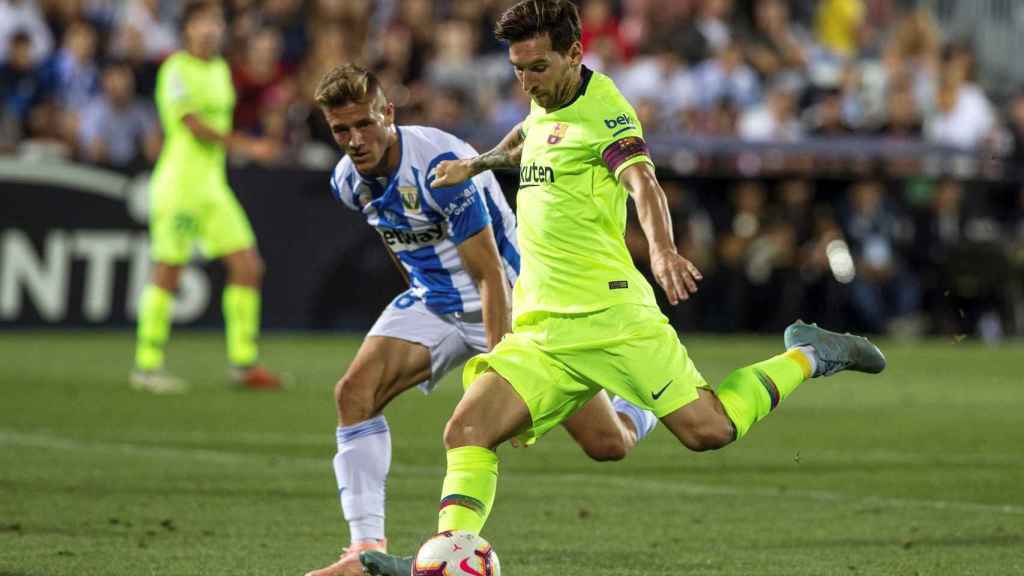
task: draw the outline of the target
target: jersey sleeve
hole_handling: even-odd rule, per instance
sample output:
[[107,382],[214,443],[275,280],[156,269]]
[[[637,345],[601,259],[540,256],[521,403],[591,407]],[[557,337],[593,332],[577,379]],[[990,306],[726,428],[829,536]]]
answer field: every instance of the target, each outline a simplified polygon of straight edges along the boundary
[[344,158],[336,167],[330,178],[330,185],[334,198],[350,209],[356,211],[360,211],[355,202],[354,197],[354,183],[356,179],[354,173],[350,170],[346,170]]
[[445,152],[431,161],[427,170],[425,195],[429,195],[431,202],[444,216],[449,224],[450,239],[457,245],[474,236],[492,222],[481,191],[472,178],[455,186],[435,189],[430,187],[436,176],[436,167],[441,161],[458,159],[454,152]]
[[590,146],[617,180],[623,169],[636,164],[645,163],[653,165],[640,123],[633,108],[616,88],[606,91],[606,97],[595,99],[598,104],[583,115]]
[[179,120],[190,114],[197,113],[200,109],[195,97],[195,87],[189,86],[187,78],[178,60],[169,60],[160,71],[161,81],[158,88],[159,92],[158,97],[159,105],[167,116]]

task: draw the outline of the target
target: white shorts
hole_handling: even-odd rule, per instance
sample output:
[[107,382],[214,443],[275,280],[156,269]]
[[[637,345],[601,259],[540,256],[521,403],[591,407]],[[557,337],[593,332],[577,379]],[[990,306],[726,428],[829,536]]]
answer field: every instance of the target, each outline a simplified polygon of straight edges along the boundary
[[429,349],[431,357],[431,377],[418,385],[424,393],[429,393],[444,376],[453,369],[475,355],[487,351],[486,334],[481,311],[440,315],[429,310],[423,300],[406,292],[391,302],[369,331],[368,336],[384,336],[421,344]]

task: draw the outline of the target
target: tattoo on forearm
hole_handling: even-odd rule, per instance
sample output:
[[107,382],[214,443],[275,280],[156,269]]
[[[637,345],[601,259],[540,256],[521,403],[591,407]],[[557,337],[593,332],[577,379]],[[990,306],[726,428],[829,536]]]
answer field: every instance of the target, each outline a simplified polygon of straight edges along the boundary
[[517,126],[493,149],[480,155],[474,159],[472,164],[474,171],[478,173],[483,171],[495,169],[514,169],[518,167],[521,159],[522,147],[525,135],[521,128]]

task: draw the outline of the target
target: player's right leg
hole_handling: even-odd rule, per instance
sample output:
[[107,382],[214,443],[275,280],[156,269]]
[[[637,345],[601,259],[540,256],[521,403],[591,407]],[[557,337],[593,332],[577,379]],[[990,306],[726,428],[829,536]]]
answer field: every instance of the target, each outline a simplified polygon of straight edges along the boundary
[[363,573],[358,557],[360,551],[386,548],[384,521],[385,503],[385,483],[390,468],[391,450],[390,429],[381,412],[388,402],[403,392],[431,378],[431,353],[424,345],[391,337],[368,336],[344,375],[335,385],[334,396],[338,419],[336,435],[338,449],[333,461],[343,516],[349,525],[350,545],[338,561],[322,569],[309,572],[306,576],[357,576]]
[[[447,451],[447,472],[443,483],[438,522],[438,532],[449,530],[461,530],[479,533],[489,514],[495,497],[498,471],[498,459],[494,450],[498,445],[530,427],[531,421],[530,409],[517,390],[503,377],[493,370],[487,370],[475,378],[456,408],[445,429],[444,440]],[[384,554],[371,551],[361,554],[362,564],[369,574],[383,576],[404,576],[411,573],[412,558]]]
[[164,348],[169,337],[173,310],[174,294],[178,287],[182,266],[156,262],[150,281],[144,289],[139,302],[137,325],[137,339],[135,359],[135,365],[131,375],[132,386],[137,389],[159,394],[171,394],[184,392],[188,386],[184,381],[167,373],[164,369]]
[[158,191],[152,196],[156,205],[152,211],[150,222],[150,252],[154,266],[151,278],[144,289],[139,302],[135,364],[131,377],[132,387],[156,393],[179,393],[185,391],[186,386],[183,381],[167,374],[164,368],[164,349],[170,333],[174,299],[182,268],[190,259],[198,228],[195,216],[189,211],[177,206],[163,206],[158,199],[169,196]]
[[656,425],[658,420],[653,413],[637,406],[619,397],[612,399],[603,389],[578,412],[562,423],[570,435],[590,458],[599,461],[613,461],[622,460]]

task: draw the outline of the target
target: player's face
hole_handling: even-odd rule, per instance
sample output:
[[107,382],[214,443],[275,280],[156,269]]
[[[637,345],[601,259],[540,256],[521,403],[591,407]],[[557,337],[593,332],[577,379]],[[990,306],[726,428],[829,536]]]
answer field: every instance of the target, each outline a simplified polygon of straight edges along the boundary
[[209,8],[195,15],[188,24],[185,31],[188,44],[190,48],[205,56],[212,56],[220,51],[225,29],[225,24],[222,12],[219,8]]
[[324,114],[336,142],[345,154],[349,156],[359,171],[364,174],[376,174],[387,175],[387,171],[383,169],[394,128],[394,107],[381,96],[364,103],[352,103],[342,106],[324,109]]
[[575,88],[582,56],[581,46],[579,42],[574,43],[565,55],[552,49],[550,38],[546,33],[537,37],[513,43],[509,47],[509,57],[521,86],[539,106],[549,110],[558,108],[572,98],[571,91]]

